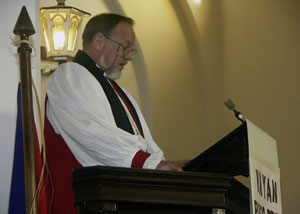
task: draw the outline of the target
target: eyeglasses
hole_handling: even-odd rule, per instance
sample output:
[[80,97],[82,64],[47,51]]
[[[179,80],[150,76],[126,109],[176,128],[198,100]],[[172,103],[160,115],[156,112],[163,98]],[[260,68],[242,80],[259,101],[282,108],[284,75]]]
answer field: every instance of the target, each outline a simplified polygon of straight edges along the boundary
[[130,58],[131,59],[133,59],[137,51],[136,49],[130,46],[126,46],[110,38],[108,35],[104,34],[103,34],[107,39],[117,44],[122,47],[124,52],[123,51],[124,56],[126,56]]

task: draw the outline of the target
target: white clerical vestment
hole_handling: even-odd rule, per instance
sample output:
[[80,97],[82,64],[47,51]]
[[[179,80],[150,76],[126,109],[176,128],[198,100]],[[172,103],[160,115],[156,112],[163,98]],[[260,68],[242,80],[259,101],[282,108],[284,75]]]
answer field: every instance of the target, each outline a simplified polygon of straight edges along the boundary
[[124,91],[133,105],[138,115],[144,134],[144,138],[140,135],[134,135],[117,127],[110,105],[102,87],[94,76],[84,67],[77,63],[69,62],[63,64],[58,67],[49,83],[47,91],[48,101],[46,105],[46,115],[56,133],[62,136],[67,145],[79,163],[83,166],[101,165],[127,167],[131,167],[132,161],[137,152],[141,150],[150,154],[143,164],[143,168],[155,169],[160,161],[164,159],[163,153],[153,140],[151,134],[143,116],[135,100],[125,91]]

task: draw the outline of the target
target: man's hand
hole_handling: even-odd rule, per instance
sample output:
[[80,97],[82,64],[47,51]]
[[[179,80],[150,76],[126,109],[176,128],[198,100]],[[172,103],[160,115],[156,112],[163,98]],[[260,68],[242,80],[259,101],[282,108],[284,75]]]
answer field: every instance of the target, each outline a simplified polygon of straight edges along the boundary
[[179,161],[161,161],[156,168],[156,170],[173,171],[181,171],[181,172],[183,171],[182,167],[188,162],[191,160],[181,160]]

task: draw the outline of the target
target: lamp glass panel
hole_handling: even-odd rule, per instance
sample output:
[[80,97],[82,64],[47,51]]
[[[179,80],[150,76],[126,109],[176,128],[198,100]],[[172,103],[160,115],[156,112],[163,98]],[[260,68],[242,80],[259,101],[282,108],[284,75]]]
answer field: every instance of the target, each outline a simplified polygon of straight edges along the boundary
[[78,31],[79,23],[78,19],[76,15],[72,14],[71,17],[71,21],[69,31],[68,42],[68,46],[67,50],[72,51],[74,51],[74,49],[77,37]]
[[49,33],[48,27],[48,23],[46,18],[44,16],[41,21],[43,33],[46,45],[46,49],[48,53],[51,51],[50,46],[49,40],[49,36],[48,31]]
[[64,21],[65,21],[61,15],[57,15],[53,17],[52,22],[52,29],[53,45],[55,50],[64,50],[65,44],[65,36]]

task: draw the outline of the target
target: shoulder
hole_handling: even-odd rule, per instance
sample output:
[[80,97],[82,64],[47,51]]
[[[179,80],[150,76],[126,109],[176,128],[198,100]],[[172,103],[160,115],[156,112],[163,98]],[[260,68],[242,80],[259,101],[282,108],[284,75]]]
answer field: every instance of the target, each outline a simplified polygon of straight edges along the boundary
[[77,75],[82,73],[83,74],[89,74],[88,70],[84,67],[81,65],[77,63],[71,62],[65,62],[67,63],[60,64],[56,70],[55,71],[54,76],[61,75],[59,76],[66,75]]
[[92,74],[84,67],[81,65],[77,63],[71,62],[67,62],[58,66],[54,73],[51,81],[49,82],[56,82],[62,84],[69,84],[72,82],[78,83],[82,82],[91,81],[96,81],[96,80]]

